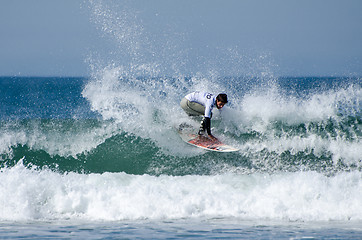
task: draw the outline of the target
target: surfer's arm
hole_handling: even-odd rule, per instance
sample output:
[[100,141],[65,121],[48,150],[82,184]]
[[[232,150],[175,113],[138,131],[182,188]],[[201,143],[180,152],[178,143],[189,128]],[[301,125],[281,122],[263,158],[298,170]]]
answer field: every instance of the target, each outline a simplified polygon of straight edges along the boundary
[[208,135],[211,135],[210,124],[210,118],[208,117],[204,117],[201,122],[201,127],[200,125],[199,133],[197,134],[202,135],[203,135],[205,131],[206,131]]
[[218,141],[218,139],[211,134],[211,119],[206,117],[205,118],[204,123],[205,129],[207,133],[209,138],[215,141]]
[[212,136],[211,131],[211,119],[208,117],[204,117],[203,122],[202,120],[201,128],[205,131],[206,131],[209,136]]
[[211,132],[211,119],[209,117],[205,117],[204,120],[204,128],[206,131],[208,135],[212,135]]

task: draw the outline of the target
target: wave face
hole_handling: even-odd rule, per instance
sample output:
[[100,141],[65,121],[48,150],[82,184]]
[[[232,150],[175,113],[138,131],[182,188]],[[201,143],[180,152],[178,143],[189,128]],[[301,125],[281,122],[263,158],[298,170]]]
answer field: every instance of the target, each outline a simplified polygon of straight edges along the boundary
[[[220,154],[201,151],[183,143],[174,128],[183,121],[198,126],[198,122],[188,118],[179,107],[179,100],[193,87],[194,78],[147,78],[127,79],[111,76],[108,83],[78,79],[74,82],[61,79],[43,79],[37,83],[33,78],[13,81],[10,85],[17,90],[17,84],[27,82],[34,87],[25,89],[18,97],[3,95],[4,99],[16,98],[13,102],[9,101],[9,106],[3,105],[4,111],[0,132],[2,167],[15,166],[20,159],[26,164],[62,172],[83,172],[88,173],[125,172],[131,174],[206,175],[229,171],[242,173],[309,170],[330,174],[341,171],[361,170],[361,88],[358,83],[359,79],[312,79],[279,79],[270,87],[263,89],[253,86],[246,89],[235,87],[247,85],[251,79],[225,78],[220,80],[223,84],[233,86],[228,93],[231,103],[221,111],[215,110],[213,121],[213,132],[223,140],[241,149],[237,154]],[[52,96],[62,96],[54,102],[49,102]],[[324,87],[314,87],[315,81]],[[75,89],[71,96],[68,89]],[[47,87],[41,89],[45,82]]]

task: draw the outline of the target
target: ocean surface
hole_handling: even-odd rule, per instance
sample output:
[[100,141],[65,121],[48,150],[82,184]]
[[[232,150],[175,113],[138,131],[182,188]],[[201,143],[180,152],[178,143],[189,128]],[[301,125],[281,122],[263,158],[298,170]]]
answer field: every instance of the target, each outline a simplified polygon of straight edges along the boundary
[[[117,68],[107,68],[95,75],[85,78],[47,77],[0,77],[0,238],[42,239],[47,238],[144,238],[148,239],[183,238],[208,239],[212,238],[283,239],[360,239],[362,235],[362,79],[354,77],[214,77],[182,77],[129,76]],[[230,101],[221,111],[215,109],[211,124],[213,133],[223,141],[240,149],[234,153],[209,152],[188,145],[179,138],[175,127],[184,122],[198,127],[199,123],[186,115],[178,105],[184,95],[194,90],[206,90],[214,93],[227,92]]]

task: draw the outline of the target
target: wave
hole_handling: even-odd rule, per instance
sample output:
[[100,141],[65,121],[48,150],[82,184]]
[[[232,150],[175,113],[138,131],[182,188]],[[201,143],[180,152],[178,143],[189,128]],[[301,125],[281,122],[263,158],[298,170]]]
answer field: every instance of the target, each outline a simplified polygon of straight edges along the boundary
[[48,220],[89,220],[93,221],[112,220],[163,219],[198,218],[235,218],[248,220],[253,219],[265,219],[296,221],[361,221],[361,172],[356,171],[339,173],[331,178],[315,172],[304,172],[269,174],[265,173],[247,175],[241,174],[227,174],[207,176],[190,175],[181,177],[171,176],[132,175],[124,173],[83,174],[73,173],[61,174],[48,170],[39,170],[26,168],[21,162],[12,168],[2,169],[0,173],[0,201],[4,203],[0,215],[0,220],[5,221]]
[[[102,120],[92,119],[49,119],[39,120],[35,119],[3,121],[0,131],[1,160],[1,167],[8,167],[15,166],[20,159],[27,165],[53,169],[53,171],[87,173],[124,172],[131,174],[172,175],[186,175],[190,174],[207,175],[227,172],[242,173],[312,170],[326,174],[331,174],[342,171],[361,170],[361,127],[362,121],[359,116],[344,116],[339,113],[319,119],[306,116],[296,121],[294,115],[289,118],[281,114],[278,119],[265,118],[259,118],[260,112],[255,115],[245,110],[241,112],[231,108],[227,109],[213,120],[214,133],[226,142],[240,148],[240,152],[227,154],[212,153],[197,149],[182,142],[174,128],[174,123],[168,123],[162,119],[162,113],[150,124],[158,127],[148,129],[130,128],[130,132],[125,130],[132,122],[124,122],[117,119]],[[243,114],[243,118],[238,120],[227,116]],[[184,121],[193,121],[186,118],[180,118]]]

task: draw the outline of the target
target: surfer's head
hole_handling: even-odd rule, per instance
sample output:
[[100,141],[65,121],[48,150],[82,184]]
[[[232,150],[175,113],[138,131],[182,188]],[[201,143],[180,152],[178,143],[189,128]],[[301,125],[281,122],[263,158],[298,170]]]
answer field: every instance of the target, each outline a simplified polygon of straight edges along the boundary
[[228,102],[227,97],[227,95],[223,93],[220,93],[216,98],[216,106],[219,110],[220,109]]

